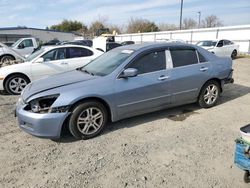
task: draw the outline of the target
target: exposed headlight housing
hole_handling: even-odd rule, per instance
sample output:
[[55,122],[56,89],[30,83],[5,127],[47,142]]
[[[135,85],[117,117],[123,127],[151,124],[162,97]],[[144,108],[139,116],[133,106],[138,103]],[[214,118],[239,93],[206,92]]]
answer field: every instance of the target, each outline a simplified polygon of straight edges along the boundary
[[69,108],[69,106],[55,107],[53,108],[51,107],[56,100],[59,96],[59,94],[55,94],[57,95],[52,95],[39,98],[33,100],[29,102],[29,110],[35,113],[42,113],[40,114],[47,113],[59,113],[66,112]]

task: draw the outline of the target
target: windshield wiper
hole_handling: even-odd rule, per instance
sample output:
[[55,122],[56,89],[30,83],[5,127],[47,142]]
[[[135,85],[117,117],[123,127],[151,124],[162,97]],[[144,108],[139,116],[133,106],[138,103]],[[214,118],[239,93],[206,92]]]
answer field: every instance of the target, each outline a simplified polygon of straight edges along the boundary
[[91,75],[94,76],[94,75],[95,74],[90,72],[85,69],[81,69],[81,71]]

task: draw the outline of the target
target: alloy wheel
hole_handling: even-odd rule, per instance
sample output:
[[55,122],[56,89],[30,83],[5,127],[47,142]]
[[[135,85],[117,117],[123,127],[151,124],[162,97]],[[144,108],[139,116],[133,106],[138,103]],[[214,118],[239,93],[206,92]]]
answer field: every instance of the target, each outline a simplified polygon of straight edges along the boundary
[[218,87],[214,84],[212,84],[208,86],[205,91],[204,96],[204,101],[207,105],[211,105],[212,104],[217,100],[219,91],[218,92]]
[[86,109],[79,115],[79,116],[77,120],[77,127],[79,131],[83,134],[88,135],[92,134],[98,131],[102,125],[104,120],[103,114],[101,110],[98,108],[94,107],[90,107]]
[[9,88],[11,92],[18,94],[20,94],[25,87],[26,87],[28,83],[27,82],[24,78],[16,77],[17,78],[12,78],[14,79],[10,80],[9,84]]

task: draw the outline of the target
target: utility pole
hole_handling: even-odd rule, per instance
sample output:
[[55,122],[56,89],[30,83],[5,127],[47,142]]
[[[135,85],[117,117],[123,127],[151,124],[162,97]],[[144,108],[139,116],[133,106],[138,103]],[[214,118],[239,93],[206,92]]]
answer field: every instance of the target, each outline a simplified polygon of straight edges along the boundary
[[199,11],[198,14],[199,14],[198,23],[198,28],[200,28],[200,23],[201,15],[201,11]]
[[180,27],[179,25],[181,31],[182,27],[182,14],[183,4],[183,0],[181,0],[181,4],[180,17]]

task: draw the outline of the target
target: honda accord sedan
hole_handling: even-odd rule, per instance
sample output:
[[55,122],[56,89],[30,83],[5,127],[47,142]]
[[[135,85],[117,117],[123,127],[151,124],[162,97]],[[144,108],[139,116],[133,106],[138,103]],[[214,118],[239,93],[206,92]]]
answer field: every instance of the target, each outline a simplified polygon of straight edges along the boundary
[[59,138],[62,130],[65,126],[76,139],[88,139],[100,134],[108,122],[114,122],[126,118],[167,108],[184,104],[197,102],[201,107],[206,108],[213,107],[217,102],[223,89],[224,84],[233,82],[232,73],[232,60],[229,58],[220,58],[209,52],[197,46],[179,43],[150,43],[152,44],[130,45],[116,48],[102,55],[83,67],[76,70],[58,74],[48,78],[38,80],[31,83],[25,88],[17,104],[16,111],[20,128],[29,133],[38,137],[55,138]]

